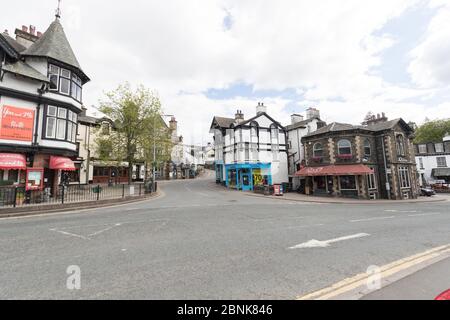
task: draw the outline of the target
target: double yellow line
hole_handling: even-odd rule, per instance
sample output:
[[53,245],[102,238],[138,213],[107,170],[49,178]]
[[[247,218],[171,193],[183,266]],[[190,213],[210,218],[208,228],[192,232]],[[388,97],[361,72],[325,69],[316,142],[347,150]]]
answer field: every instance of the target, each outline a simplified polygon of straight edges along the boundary
[[[389,278],[389,283],[399,280],[430,265],[431,264],[442,260],[450,256],[450,244],[441,246],[413,256],[399,260],[381,267],[379,276],[385,281]],[[306,295],[297,297],[297,300],[328,300],[351,299],[356,299],[374,291],[367,288],[367,284],[372,276],[366,273],[363,273],[339,282],[331,286]]]

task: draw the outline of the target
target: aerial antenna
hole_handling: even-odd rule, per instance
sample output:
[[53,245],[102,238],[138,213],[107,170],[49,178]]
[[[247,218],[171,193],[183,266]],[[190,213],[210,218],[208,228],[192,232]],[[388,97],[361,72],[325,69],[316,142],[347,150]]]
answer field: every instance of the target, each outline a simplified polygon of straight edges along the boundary
[[58,19],[61,18],[61,11],[60,7],[61,3],[61,0],[58,0],[58,7],[57,7],[55,16],[57,20]]

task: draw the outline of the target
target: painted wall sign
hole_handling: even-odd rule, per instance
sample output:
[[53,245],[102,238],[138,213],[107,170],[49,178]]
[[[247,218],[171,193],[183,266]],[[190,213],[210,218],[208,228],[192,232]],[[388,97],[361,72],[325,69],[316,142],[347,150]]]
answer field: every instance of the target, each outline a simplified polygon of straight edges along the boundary
[[33,137],[33,132],[35,115],[35,111],[33,110],[22,108],[4,105],[2,108],[0,118],[1,127],[0,128],[0,139],[10,140],[31,142]]

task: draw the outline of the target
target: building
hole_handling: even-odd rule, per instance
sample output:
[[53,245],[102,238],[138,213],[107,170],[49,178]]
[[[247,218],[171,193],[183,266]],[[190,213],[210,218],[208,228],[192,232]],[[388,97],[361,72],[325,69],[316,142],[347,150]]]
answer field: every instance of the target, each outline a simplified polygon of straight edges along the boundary
[[288,183],[288,165],[287,134],[286,130],[282,125],[267,114],[267,107],[262,103],[258,103],[255,117],[245,120],[242,112],[238,110],[234,118],[214,117],[212,123],[210,131],[214,136],[216,181],[236,190],[253,190],[256,186]]
[[11,37],[6,31],[0,35],[0,106],[1,110],[0,147],[0,176],[3,185],[13,184],[23,186],[28,190],[48,190],[53,194],[68,172],[76,170],[80,165],[76,140],[78,117],[82,111],[83,85],[90,80],[82,69],[68,41],[61,23],[59,13],[44,34],[37,32],[34,26],[15,30],[16,38]]
[[357,126],[349,124],[332,123],[302,138],[305,149],[306,166],[297,172],[297,176],[305,178],[304,193],[324,196],[351,197],[365,199],[391,199],[395,200],[417,198],[418,192],[417,171],[415,161],[414,146],[412,140],[414,131],[403,119],[389,120],[383,115],[374,118],[365,125]]
[[450,184],[450,134],[447,134],[440,143],[433,143],[433,142],[415,145],[416,157],[416,161],[420,177],[419,181],[422,186],[433,184],[440,182]]
[[293,114],[291,117],[291,124],[286,127],[288,138],[288,144],[289,156],[288,160],[289,168],[289,181],[293,190],[297,190],[301,186],[301,181],[304,177],[295,176],[295,173],[299,171],[305,165],[305,161],[304,147],[302,142],[302,138],[307,135],[326,125],[326,123],[320,119],[320,111],[314,108],[309,108],[306,112],[306,119],[303,115],[297,114]]

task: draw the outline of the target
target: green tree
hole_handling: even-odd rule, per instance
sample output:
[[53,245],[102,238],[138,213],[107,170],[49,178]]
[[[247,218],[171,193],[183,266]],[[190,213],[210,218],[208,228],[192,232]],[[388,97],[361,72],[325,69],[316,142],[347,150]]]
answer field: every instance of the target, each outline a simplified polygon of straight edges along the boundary
[[[128,162],[129,180],[130,184],[132,181],[132,169],[134,164],[143,161],[147,163],[149,153],[153,151],[152,146],[148,141],[152,141],[156,132],[160,131],[161,123],[153,120],[161,117],[161,104],[159,99],[155,93],[140,85],[134,91],[129,84],[127,83],[121,85],[115,90],[106,94],[106,100],[100,103],[100,111],[107,115],[114,123],[114,129],[110,131],[108,135],[100,135],[97,142],[99,154],[104,156],[111,155],[111,160]],[[109,143],[105,142],[107,139]]]
[[440,120],[429,121],[425,123],[417,129],[416,134],[415,143],[441,142],[444,136],[448,133],[450,133],[450,119],[442,119]]

